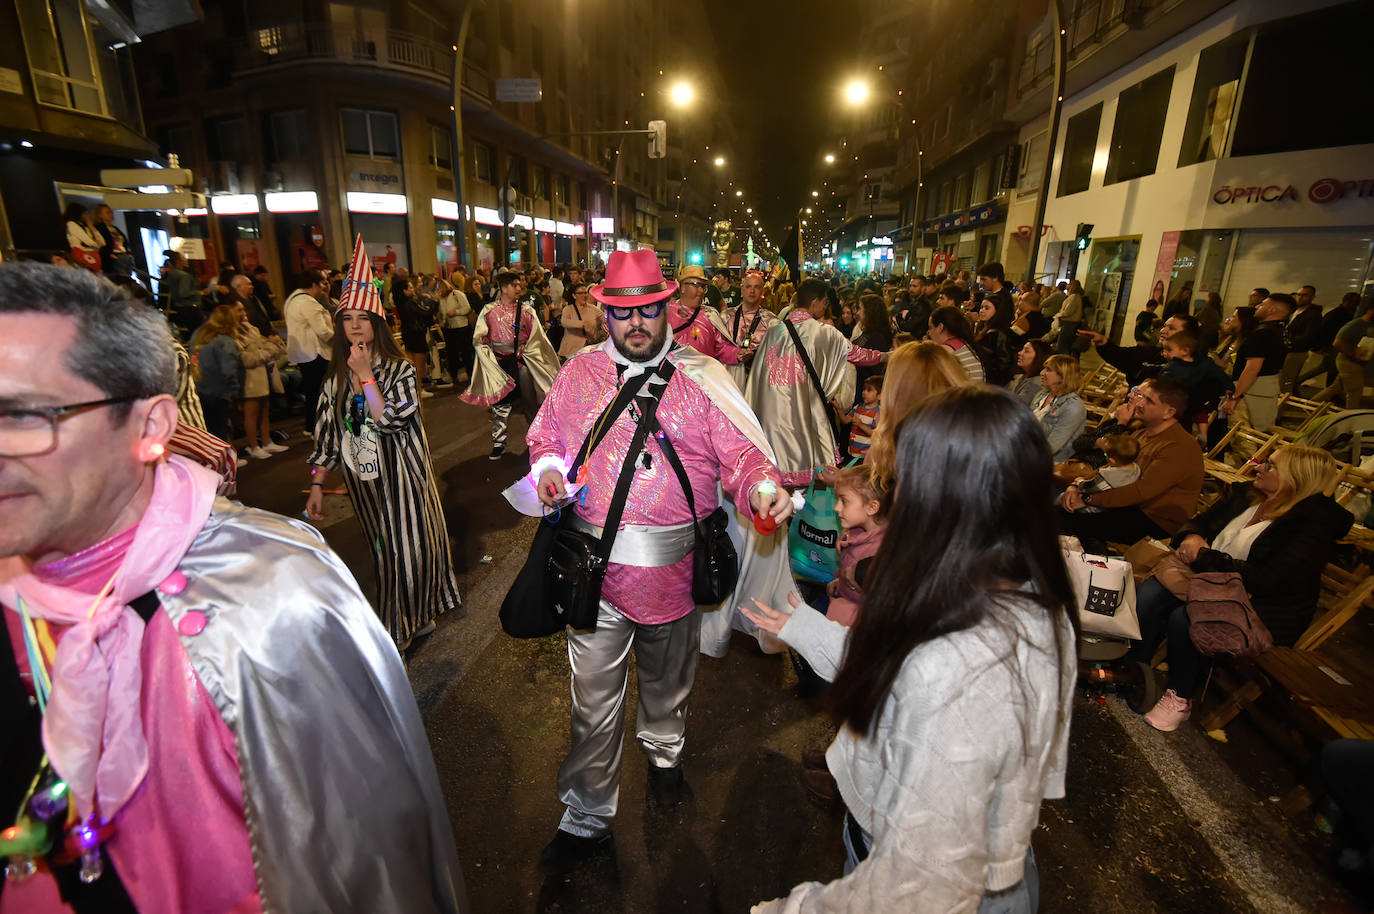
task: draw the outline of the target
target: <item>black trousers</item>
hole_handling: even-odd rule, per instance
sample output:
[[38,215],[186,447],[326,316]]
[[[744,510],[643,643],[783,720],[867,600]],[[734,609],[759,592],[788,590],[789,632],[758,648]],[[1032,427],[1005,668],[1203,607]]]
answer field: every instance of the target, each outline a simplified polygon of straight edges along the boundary
[[1060,508],[1059,515],[1061,530],[1064,534],[1076,536],[1086,551],[1102,554],[1106,552],[1106,541],[1127,544],[1134,543],[1143,537],[1154,537],[1167,540],[1169,534],[1145,514],[1138,506],[1118,508],[1104,508],[1099,512],[1067,512]]
[[1135,643],[1127,655],[1128,659],[1149,664],[1161,642],[1167,637],[1168,685],[1180,698],[1192,700],[1204,683],[1211,669],[1211,660],[1200,653],[1189,636],[1189,622],[1185,603],[1175,597],[1156,577],[1149,577],[1137,591],[1137,613],[1141,631],[1141,641]]
[[313,434],[316,426],[316,412],[324,379],[330,365],[330,361],[318,355],[312,362],[297,364],[302,378],[301,391],[305,399],[305,429]]
[[471,324],[461,328],[444,328],[442,332],[444,337],[447,366],[451,377],[456,384],[460,369],[471,374],[475,358],[473,338],[475,328]]

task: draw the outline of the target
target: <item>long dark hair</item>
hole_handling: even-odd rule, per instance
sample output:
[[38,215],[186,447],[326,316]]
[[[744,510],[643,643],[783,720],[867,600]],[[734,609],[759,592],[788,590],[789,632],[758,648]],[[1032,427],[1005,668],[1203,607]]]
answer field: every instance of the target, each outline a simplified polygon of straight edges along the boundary
[[974,332],[964,311],[959,308],[951,306],[944,306],[936,309],[930,318],[929,326],[940,326],[949,334],[976,350]]
[[868,293],[860,297],[861,314],[860,321],[863,335],[869,337],[866,342],[867,348],[883,350],[891,349],[893,337],[891,319],[883,299],[878,295]]
[[[1061,552],[1052,499],[1051,453],[1041,425],[1019,400],[1005,390],[979,385],[949,388],[925,399],[904,421],[898,433],[894,505],[860,616],[850,635],[848,650],[831,690],[831,703],[839,721],[860,733],[870,733],[907,656],[920,645],[985,622],[1010,625],[994,600],[1007,587],[1030,582],[1030,596],[1054,619],[1058,654],[1075,648],[1077,629],[1073,592]],[[1066,646],[1060,636],[1060,615],[1066,617],[1075,639]]]
[[[343,317],[348,309],[341,308],[334,314],[334,334],[331,344],[331,358],[328,377],[334,380],[336,407],[341,417],[346,410],[351,381],[351,371],[347,363],[351,345],[346,336],[343,326]],[[396,344],[390,328],[384,319],[371,312],[365,312],[374,332],[373,351],[387,361],[404,362],[409,360]]]

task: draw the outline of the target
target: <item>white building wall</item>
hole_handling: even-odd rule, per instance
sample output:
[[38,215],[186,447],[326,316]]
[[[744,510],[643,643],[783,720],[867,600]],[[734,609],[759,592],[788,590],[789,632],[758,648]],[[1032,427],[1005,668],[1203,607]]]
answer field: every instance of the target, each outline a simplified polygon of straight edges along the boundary
[[[1092,223],[1094,239],[1140,236],[1140,248],[1125,321],[1127,328],[1149,297],[1163,233],[1196,229],[1358,226],[1374,227],[1374,188],[1351,188],[1341,199],[1321,204],[1308,197],[1314,183],[1324,178],[1357,182],[1374,178],[1374,146],[1356,146],[1214,160],[1180,168],[1177,163],[1201,51],[1256,24],[1337,4],[1327,0],[1239,0],[1069,99],[1064,104],[1054,162],[1045,192],[1049,193],[1039,263],[1046,266],[1046,243],[1072,239],[1079,223]],[[1176,68],[1155,173],[1109,186],[1104,183],[1119,93],[1172,64]],[[1063,197],[1056,196],[1068,120],[1099,103],[1103,104],[1089,189]],[[1268,202],[1243,198],[1235,202],[1218,203],[1231,195],[1220,188],[1279,186],[1266,195],[1275,198],[1291,185],[1295,191],[1285,200]],[[1032,220],[1033,194],[1013,203],[1008,232]],[[1284,289],[1306,281],[1299,272],[1276,280],[1272,288]],[[1022,142],[1045,130],[1045,117],[1024,126]],[[1223,301],[1233,307],[1237,293],[1222,284]],[[1339,296],[1319,292],[1319,298],[1330,307]]]

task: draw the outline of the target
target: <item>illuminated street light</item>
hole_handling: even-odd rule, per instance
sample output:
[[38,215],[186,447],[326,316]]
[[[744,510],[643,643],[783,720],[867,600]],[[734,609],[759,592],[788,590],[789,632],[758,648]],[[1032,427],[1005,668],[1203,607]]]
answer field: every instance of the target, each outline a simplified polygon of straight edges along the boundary
[[847,83],[844,89],[845,98],[848,103],[855,106],[863,105],[868,99],[870,95],[870,88],[868,84],[865,80],[856,78]]
[[724,165],[726,160],[723,156],[717,156],[714,160],[714,166],[720,167]]
[[817,190],[813,190],[811,191],[811,195],[814,199],[815,198],[819,196],[819,192]]
[[835,160],[835,155],[833,154],[827,153],[824,158],[825,162],[828,164],[834,164]]
[[742,197],[744,191],[740,190],[736,190],[734,194],[738,197]]
[[687,107],[694,99],[695,95],[695,91],[691,84],[685,81],[679,81],[672,86],[670,90],[670,98],[674,105],[678,107]]

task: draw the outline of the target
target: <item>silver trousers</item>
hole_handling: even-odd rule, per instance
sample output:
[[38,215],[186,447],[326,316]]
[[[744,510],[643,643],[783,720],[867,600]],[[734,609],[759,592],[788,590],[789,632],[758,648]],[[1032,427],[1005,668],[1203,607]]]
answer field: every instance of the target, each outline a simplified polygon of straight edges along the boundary
[[634,649],[638,674],[639,704],[636,717],[637,737],[651,765],[669,768],[678,765],[685,742],[686,710],[698,663],[700,614],[697,610],[674,622],[658,625],[634,623],[603,599],[594,632],[568,631],[567,642],[571,676],[571,749],[559,770],[557,784],[560,799],[567,807],[559,828],[576,835],[593,838],[610,831],[617,809],[630,655]]

